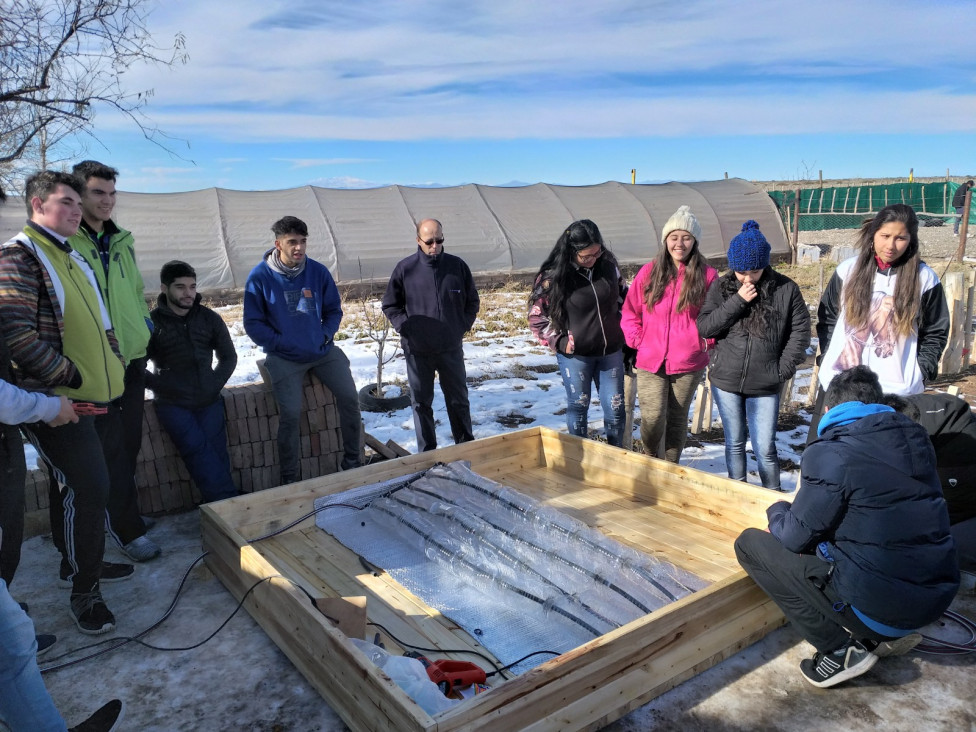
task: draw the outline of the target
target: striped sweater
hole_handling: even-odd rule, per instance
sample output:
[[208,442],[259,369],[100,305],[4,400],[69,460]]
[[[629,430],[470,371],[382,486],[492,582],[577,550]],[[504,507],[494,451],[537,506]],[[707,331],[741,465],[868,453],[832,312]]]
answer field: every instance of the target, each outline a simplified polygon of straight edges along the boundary
[[[18,380],[23,389],[49,394],[62,393],[88,401],[107,401],[121,395],[121,359],[109,318],[92,282],[100,327],[96,329],[99,342],[104,335],[103,351],[111,357],[103,360],[102,367],[83,374],[65,354],[64,310],[65,284],[44,252],[45,248],[63,257],[70,258],[69,267],[78,267],[90,274],[91,270],[80,256],[41,228],[29,223],[23,232],[0,247],[0,321],[5,339],[17,368]],[[83,385],[81,393],[71,393]]]

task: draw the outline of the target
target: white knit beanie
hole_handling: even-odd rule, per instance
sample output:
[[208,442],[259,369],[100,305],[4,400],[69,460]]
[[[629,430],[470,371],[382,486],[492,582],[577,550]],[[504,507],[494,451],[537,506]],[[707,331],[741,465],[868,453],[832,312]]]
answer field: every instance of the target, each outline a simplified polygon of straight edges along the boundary
[[697,219],[691,211],[689,206],[683,205],[670,217],[663,228],[661,240],[662,244],[664,244],[669,234],[676,230],[688,231],[695,238],[696,242],[700,242],[701,234],[701,227]]

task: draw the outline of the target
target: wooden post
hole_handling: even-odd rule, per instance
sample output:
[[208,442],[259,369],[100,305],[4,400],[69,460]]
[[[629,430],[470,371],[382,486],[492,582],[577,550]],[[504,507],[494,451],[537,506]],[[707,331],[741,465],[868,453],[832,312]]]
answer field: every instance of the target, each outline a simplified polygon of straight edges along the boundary
[[795,191],[796,198],[795,205],[795,210],[791,243],[791,265],[796,265],[798,256],[798,235],[799,227],[800,205],[801,189],[797,188]]
[[956,374],[962,370],[963,362],[963,352],[965,341],[965,304],[963,300],[964,293],[963,289],[964,279],[962,273],[956,272],[945,275],[943,279],[943,285],[950,316],[949,336],[948,343],[940,361],[939,374]]
[[636,400],[637,384],[636,373],[632,375],[625,373],[624,378],[625,415],[624,436],[625,442],[623,447],[628,450],[633,450],[633,428],[634,408]]
[[972,352],[973,342],[972,325],[976,295],[976,270],[971,270],[969,279],[969,283],[966,295],[966,299],[964,325],[964,344],[962,360],[962,368],[966,370],[972,362]]
[[966,242],[968,232],[968,228],[972,195],[972,186],[966,191],[963,208],[961,224],[959,230],[959,245],[955,256],[961,263],[965,254]]
[[692,414],[691,433],[696,435],[711,428],[712,398],[709,380],[707,370],[705,376],[697,388]]

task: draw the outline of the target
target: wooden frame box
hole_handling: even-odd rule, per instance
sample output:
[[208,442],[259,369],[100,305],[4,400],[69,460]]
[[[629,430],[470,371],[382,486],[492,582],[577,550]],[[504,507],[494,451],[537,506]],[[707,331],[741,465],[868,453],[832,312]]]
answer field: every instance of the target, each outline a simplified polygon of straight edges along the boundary
[[[238,599],[257,583],[244,606],[353,731],[450,732],[461,730],[594,730],[603,726],[752,643],[782,623],[782,613],[737,565],[732,543],[743,527],[765,527],[765,509],[777,496],[763,489],[542,428],[532,428],[239,497],[200,508],[208,565]],[[369,571],[354,554],[315,526],[314,516],[293,523],[312,511],[315,498],[459,459],[469,461],[476,472],[561,509],[623,542],[708,579],[710,586],[542,664],[491,689],[432,718],[350,643],[342,629],[361,638],[363,596],[367,618],[407,643],[438,648],[469,648],[488,653],[478,642],[381,571]],[[393,654],[405,651],[384,632],[383,642]],[[468,654],[447,655],[460,660],[477,660]],[[378,629],[369,625],[365,636],[371,640]]]

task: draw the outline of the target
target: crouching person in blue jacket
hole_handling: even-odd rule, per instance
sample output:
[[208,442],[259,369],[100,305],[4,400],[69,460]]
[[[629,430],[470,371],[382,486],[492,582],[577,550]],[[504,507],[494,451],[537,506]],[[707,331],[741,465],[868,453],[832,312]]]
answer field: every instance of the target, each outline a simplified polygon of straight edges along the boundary
[[802,482],[793,502],[779,501],[768,508],[769,532],[748,528],[736,539],[735,548],[739,564],[776,603],[797,631],[817,650],[813,658],[801,661],[801,672],[812,685],[827,688],[867,672],[880,657],[908,652],[922,637],[915,631],[939,618],[954,598],[959,586],[959,571],[932,445],[923,427],[881,403],[883,395],[877,376],[865,366],[857,366],[834,377],[824,400],[828,410],[818,428],[818,439],[808,445],[802,456]]

